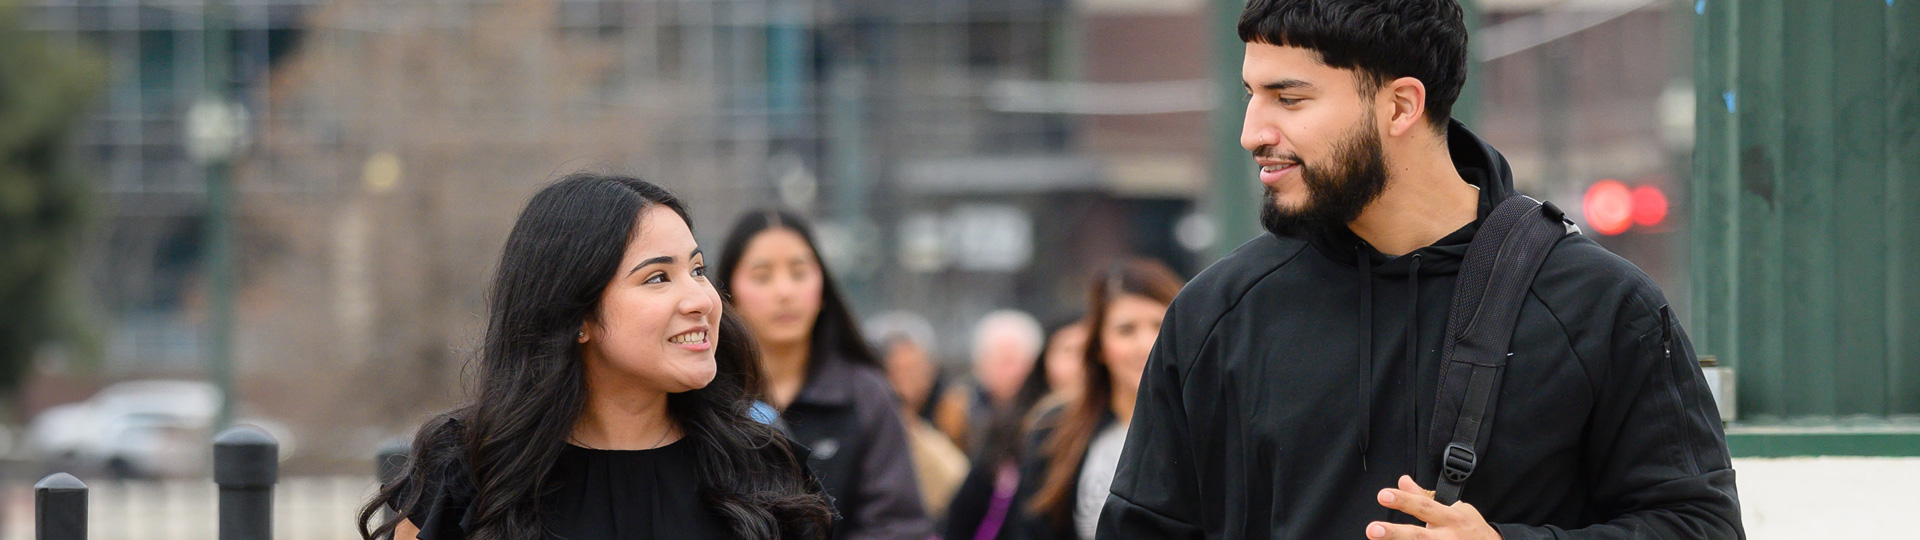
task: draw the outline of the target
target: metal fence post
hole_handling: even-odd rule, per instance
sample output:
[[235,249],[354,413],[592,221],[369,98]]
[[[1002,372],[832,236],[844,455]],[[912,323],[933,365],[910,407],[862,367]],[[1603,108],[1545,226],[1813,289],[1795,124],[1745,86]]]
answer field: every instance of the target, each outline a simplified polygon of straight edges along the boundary
[[274,438],[255,426],[241,425],[225,430],[214,438],[214,480],[219,489],[218,540],[272,540],[272,497],[278,471],[278,445]]
[[[406,467],[410,445],[405,438],[389,439],[376,453],[377,478],[382,487],[398,480]],[[382,520],[390,520],[395,512],[390,508],[382,509]]]
[[69,473],[60,472],[49,475],[35,484],[35,540],[85,540],[87,536],[87,512],[88,486]]

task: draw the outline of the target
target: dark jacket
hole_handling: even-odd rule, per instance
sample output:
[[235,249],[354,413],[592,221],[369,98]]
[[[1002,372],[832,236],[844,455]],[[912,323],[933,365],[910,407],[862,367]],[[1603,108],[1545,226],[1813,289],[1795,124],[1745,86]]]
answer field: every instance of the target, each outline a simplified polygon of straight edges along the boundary
[[[1415,522],[1376,503],[1376,495],[1406,473],[1431,490],[1438,470],[1425,445],[1439,367],[1442,335],[1460,261],[1477,223],[1400,258],[1381,255],[1344,228],[1301,240],[1262,234],[1194,278],[1171,306],[1145,373],[1127,445],[1100,524],[1100,538],[1361,538],[1369,521]],[[1657,287],[1637,268],[1582,235],[1560,240],[1535,278],[1519,316],[1487,446],[1462,494],[1509,540],[1540,538],[1743,538],[1734,480],[1719,418],[1689,344]],[[1481,189],[1480,216],[1514,193],[1505,158],[1454,122],[1448,144],[1460,174]]]
[[840,517],[834,526],[834,540],[925,540],[933,533],[919,491],[896,395],[878,368],[855,364],[835,356],[816,358],[806,382],[796,399],[781,415],[789,426],[794,439],[809,450],[809,463],[826,488]]

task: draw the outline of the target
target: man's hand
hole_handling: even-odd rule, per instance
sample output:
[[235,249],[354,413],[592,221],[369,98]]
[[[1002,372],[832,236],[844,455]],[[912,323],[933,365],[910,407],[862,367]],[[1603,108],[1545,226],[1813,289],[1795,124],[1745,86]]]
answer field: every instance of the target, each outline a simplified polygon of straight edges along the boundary
[[1371,523],[1366,530],[1367,538],[1379,540],[1500,540],[1500,535],[1473,506],[1463,501],[1446,507],[1433,499],[1433,492],[1423,489],[1409,476],[1402,475],[1397,489],[1383,489],[1376,499],[1383,506],[1406,513],[1427,524],[1424,528],[1418,526],[1377,522]]

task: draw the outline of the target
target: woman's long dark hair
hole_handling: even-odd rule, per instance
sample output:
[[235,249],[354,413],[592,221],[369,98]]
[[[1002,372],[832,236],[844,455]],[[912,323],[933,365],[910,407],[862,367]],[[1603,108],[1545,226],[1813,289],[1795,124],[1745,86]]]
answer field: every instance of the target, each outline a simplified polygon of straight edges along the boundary
[[1041,450],[1048,461],[1040,489],[1029,500],[1028,510],[1036,515],[1048,516],[1060,523],[1070,518],[1077,471],[1097,430],[1112,406],[1113,388],[1110,371],[1103,358],[1102,328],[1108,316],[1107,311],[1112,302],[1123,295],[1137,295],[1170,305],[1184,284],[1178,275],[1161,262],[1149,259],[1129,259],[1116,264],[1091,280],[1087,315],[1088,335],[1083,362],[1084,374],[1081,393],[1065,410]]
[[[581,173],[565,177],[535,194],[509,234],[490,294],[488,326],[478,360],[477,392],[470,403],[435,417],[419,429],[401,480],[382,487],[358,515],[363,539],[390,538],[398,522],[436,493],[445,496],[441,483],[454,474],[471,480],[469,539],[514,540],[546,537],[541,500],[557,486],[549,476],[586,401],[584,373],[575,332],[598,315],[600,296],[614,276],[643,210],[665,208],[687,220],[684,204],[662,188],[634,178]],[[779,432],[750,418],[748,410],[759,385],[757,352],[743,322],[724,308],[716,343],[717,376],[705,388],[668,395],[668,410],[697,454],[701,495],[736,538],[822,538],[832,511],[827,501]],[[381,508],[398,508],[393,518],[375,521]]]
[[855,363],[883,369],[877,355],[863,338],[853,315],[819,253],[816,242],[805,220],[786,211],[769,209],[746,212],[735,223],[725,241],[713,275],[718,276],[722,293],[729,298],[739,271],[739,264],[748,244],[761,233],[776,229],[790,230],[800,235],[815,258],[822,275],[821,308],[810,334],[811,346],[809,357],[815,359],[833,355]]

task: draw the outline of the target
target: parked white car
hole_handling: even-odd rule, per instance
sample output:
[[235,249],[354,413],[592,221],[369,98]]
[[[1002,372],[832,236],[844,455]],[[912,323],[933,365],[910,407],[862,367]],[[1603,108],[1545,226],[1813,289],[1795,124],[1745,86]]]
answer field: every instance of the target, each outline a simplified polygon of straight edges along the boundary
[[[28,448],[51,467],[81,474],[104,474],[117,478],[172,477],[203,474],[209,470],[212,431],[222,398],[218,388],[208,382],[177,380],[149,380],[119,383],[106,387],[85,401],[51,407],[33,419],[27,433]],[[271,421],[249,420],[236,422],[258,425],[280,440],[283,459],[293,446],[286,427]]]

